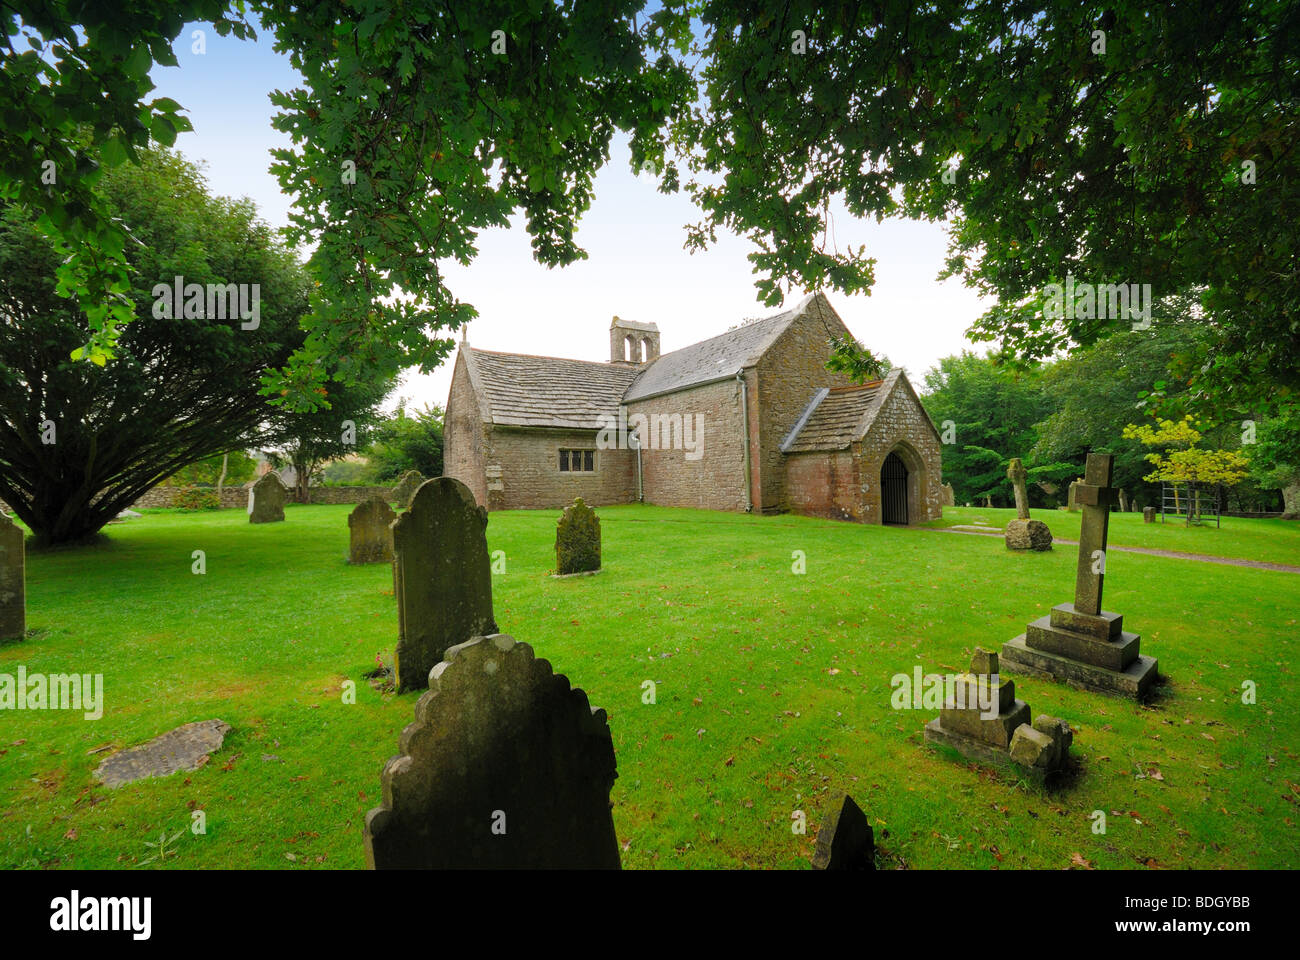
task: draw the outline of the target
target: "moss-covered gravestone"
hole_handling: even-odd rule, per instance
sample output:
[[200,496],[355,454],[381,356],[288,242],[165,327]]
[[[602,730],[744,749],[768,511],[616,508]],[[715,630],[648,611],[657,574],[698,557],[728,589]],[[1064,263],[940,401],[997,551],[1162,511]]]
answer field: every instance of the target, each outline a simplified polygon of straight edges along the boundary
[[249,489],[248,511],[250,523],[280,522],[285,520],[284,508],[288,498],[288,490],[273,470],[261,478]]
[[1078,687],[1139,699],[1144,698],[1158,677],[1156,658],[1139,654],[1140,636],[1123,630],[1123,616],[1102,609],[1102,596],[1106,570],[1109,512],[1117,497],[1110,485],[1114,456],[1107,454],[1088,454],[1084,481],[1072,485],[1078,503],[1082,506],[1074,602],[1058,604],[1047,615],[1029,624],[1025,633],[1007,642],[1002,649],[1002,662],[1009,671],[1052,678]]
[[1084,481],[1082,477],[1079,480],[1073,481],[1068,485],[1067,510],[1070,512],[1078,512],[1080,509],[1080,504],[1078,500],[1078,488]]
[[561,576],[598,571],[601,567],[601,534],[600,521],[594,510],[585,504],[582,498],[576,498],[572,504],[565,508],[557,524],[556,541],[556,574]]
[[395,656],[398,692],[426,688],[430,670],[442,660],[447,649],[472,637],[496,633],[492,602],[490,561],[485,534],[488,513],[477,505],[470,490],[457,479],[442,477],[424,482],[411,499],[410,506],[393,524],[395,590],[398,608],[400,634]]
[[391,499],[398,504],[400,509],[405,509],[409,507],[411,499],[418,488],[425,482],[423,477],[417,470],[409,470],[401,476],[391,495]]
[[348,517],[350,537],[349,562],[353,564],[393,562],[393,536],[391,526],[397,515],[385,500],[378,496],[373,496],[358,504]]
[[25,615],[25,551],[23,530],[0,510],[0,640],[4,640],[24,637],[26,632]]
[[[592,708],[586,695],[523,644],[506,635],[479,636],[449,649],[429,677],[429,688],[415,704],[415,721],[401,733],[400,755],[389,760],[382,773],[382,805],[366,814],[364,839],[368,866],[377,869],[619,869],[620,860],[609,795],[617,775],[612,739],[604,711]],[[419,510],[423,487],[411,510]]]

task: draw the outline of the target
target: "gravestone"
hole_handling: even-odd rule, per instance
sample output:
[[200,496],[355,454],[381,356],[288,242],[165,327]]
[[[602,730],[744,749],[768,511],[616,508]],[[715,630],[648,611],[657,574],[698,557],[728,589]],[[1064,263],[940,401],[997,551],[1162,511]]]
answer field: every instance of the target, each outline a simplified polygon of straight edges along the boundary
[[566,507],[557,523],[556,540],[556,576],[562,576],[599,571],[601,567],[601,532],[600,521],[595,512],[579,496],[570,506]]
[[457,479],[442,477],[424,482],[411,499],[409,508],[393,522],[394,580],[399,619],[399,636],[395,660],[398,693],[426,687],[430,670],[442,660],[447,649],[470,638],[496,632],[492,603],[490,561],[485,534],[488,513],[476,504],[472,492]]
[[846,793],[840,805],[819,829],[812,864],[814,869],[839,871],[862,870],[874,870],[874,834],[866,816],[853,799]]
[[382,497],[372,496],[358,504],[350,514],[348,520],[350,536],[349,563],[361,564],[393,561],[393,535],[391,526],[397,515]]
[[405,509],[409,507],[411,499],[417,490],[425,481],[421,474],[415,470],[409,470],[401,476],[391,495],[391,499],[398,503],[400,509]]
[[[1000,678],[998,653],[976,648],[969,673],[957,676],[938,717],[925,726],[925,741],[951,747],[975,762],[1013,772],[1017,776],[1027,776],[1040,782],[1063,769],[1068,763],[1073,734],[1067,723],[1056,718],[1040,717],[1031,724],[1031,710],[1025,702],[1016,698],[1014,682]],[[980,704],[981,700],[989,706],[986,711]]]
[[25,549],[23,529],[1,510],[0,512],[0,640],[21,639],[26,635],[25,610]]
[[592,708],[585,693],[534,655],[530,647],[506,635],[479,636],[446,650],[446,659],[431,670],[427,690],[415,705],[415,721],[401,733],[400,755],[389,760],[382,773],[382,805],[369,811],[365,820],[366,859],[372,869],[458,869],[620,868],[620,855],[611,812],[610,792],[617,776],[614,749],[605,711]]
[[942,485],[943,505],[950,506],[955,506],[955,493],[953,487],[949,482]]
[[1067,511],[1071,512],[1078,512],[1080,505],[1077,498],[1077,487],[1084,482],[1082,478],[1071,482],[1068,489]]
[[1110,506],[1115,502],[1115,491],[1109,486],[1113,467],[1113,455],[1089,453],[1084,481],[1077,484],[1077,498],[1082,507],[1074,603],[1057,604],[1048,615],[1030,623],[1025,632],[1002,646],[1002,665],[1013,672],[1050,677],[1083,688],[1140,699],[1145,697],[1158,675],[1156,658],[1139,654],[1140,635],[1122,630],[1122,615],[1102,610]]
[[1157,512],[1155,507],[1151,506],[1147,506],[1142,508],[1144,523],[1154,523],[1155,521]]
[[146,743],[115,753],[104,760],[95,772],[96,778],[111,789],[145,778],[167,776],[179,771],[194,771],[204,764],[210,754],[221,748],[231,726],[218,718],[186,724],[161,735]]
[[1021,550],[1047,551],[1052,549],[1052,536],[1049,528],[1041,521],[1030,519],[1028,506],[1026,480],[1027,474],[1020,458],[1012,458],[1008,467],[1007,476],[1012,482],[1017,510],[1017,518],[1009,522],[1005,530],[1004,541],[1008,549]]
[[288,491],[276,473],[272,471],[260,478],[249,490],[248,511],[250,524],[285,521],[284,507],[288,497]]

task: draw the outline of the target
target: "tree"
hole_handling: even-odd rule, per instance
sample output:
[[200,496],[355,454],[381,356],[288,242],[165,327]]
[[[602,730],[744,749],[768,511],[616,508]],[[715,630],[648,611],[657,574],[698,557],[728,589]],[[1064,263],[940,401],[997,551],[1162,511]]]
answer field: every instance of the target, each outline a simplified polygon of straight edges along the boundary
[[416,470],[424,477],[439,477],[444,471],[443,450],[444,409],[435,405],[428,405],[408,415],[403,400],[392,415],[377,422],[371,433],[372,444],[366,453],[375,477],[381,482],[395,480],[408,470]]
[[838,249],[826,239],[830,211],[841,202],[853,216],[950,218],[954,225],[946,275],[958,276],[999,301],[972,331],[1022,359],[1041,359],[1131,326],[1124,318],[1084,311],[1059,318],[1044,310],[1044,290],[1071,277],[1089,284],[1149,283],[1155,299],[1192,291],[1205,309],[1198,318],[1213,341],[1189,368],[1195,400],[1242,405],[1300,385],[1300,293],[1294,237],[1300,202],[1300,159],[1293,122],[1300,95],[1300,6],[1286,3],[1224,2],[1152,5],[1132,0],[1106,4],[956,2],[853,5],[704,0],[700,107],[674,126],[692,157],[689,189],[706,214],[690,238],[705,246],[722,227],[752,238],[760,289],[769,300],[780,299],[780,285],[868,289],[875,277],[865,249]]
[[[1300,196],[1294,117],[1300,96],[1300,5],[1242,0],[1160,5],[1121,0],[1100,7],[1061,0],[854,4],[744,0],[667,0],[648,15],[643,0],[604,3],[456,4],[397,10],[377,0],[262,1],[254,5],[304,78],[302,88],[275,92],[276,127],[293,139],[274,167],[285,191],[296,195],[295,240],[315,243],[309,335],[291,365],[268,374],[265,390],[280,403],[312,407],[331,376],[351,384],[409,363],[436,365],[452,347],[440,334],[474,315],[445,284],[440,261],[474,259],[478,232],[522,212],[539,262],[561,266],[585,255],[573,238],[616,129],[628,133],[634,165],[658,171],[662,191],[686,190],[704,213],[686,236],[691,249],[706,248],[723,228],[751,238],[758,295],[771,304],[793,289],[870,290],[875,267],[865,248],[838,248],[829,221],[840,204],[854,217],[950,218],[954,225],[947,271],[999,300],[973,330],[1024,362],[1042,359],[1126,328],[1126,318],[1090,310],[1058,316],[1045,308],[1044,291],[1074,278],[1091,287],[1149,283],[1153,297],[1194,294],[1211,343],[1188,363],[1192,401],[1245,406],[1300,386],[1300,300],[1294,234]],[[0,181],[47,215],[70,195],[40,196],[34,136],[53,147],[67,141],[66,104],[42,91],[47,80],[96,105],[108,143],[120,125],[134,144],[145,116],[155,137],[174,135],[174,124],[152,122],[169,104],[144,104],[140,77],[176,32],[163,3],[137,0],[120,20],[107,21],[79,4],[43,4],[31,19],[42,36],[74,44],[79,20],[92,39],[52,79],[29,53],[5,59],[6,83],[14,88]],[[91,316],[90,359],[103,359],[114,318]],[[216,1],[181,8],[225,21],[226,5]],[[103,224],[92,197],[85,197],[85,222]],[[9,36],[18,33],[17,15],[4,13]]]
[[8,107],[0,124],[0,198],[15,201],[33,212],[33,223],[60,254],[56,272],[61,296],[73,298],[89,322],[89,337],[72,354],[101,366],[113,354],[120,328],[135,315],[125,250],[128,239],[99,186],[103,173],[129,161],[138,165],[150,141],[170,147],[179,133],[193,128],[170,98],[143,99],[154,86],[148,75],[154,64],[177,66],[171,45],[186,22],[209,19],[219,35],[253,36],[238,0],[239,16],[226,17],[227,3],[210,0],[134,0],[130,3],[92,4],[55,1],[6,5],[0,15],[7,51],[0,74],[0,98]]
[[1300,405],[1290,404],[1280,408],[1277,414],[1265,420],[1258,426],[1254,444],[1247,447],[1252,471],[1260,485],[1266,489],[1280,489],[1283,494],[1285,519],[1300,519]]
[[[0,495],[43,543],[64,543],[88,538],[150,488],[186,466],[229,450],[257,446],[274,434],[266,401],[258,391],[263,374],[284,364],[303,341],[298,319],[306,311],[308,280],[292,255],[258,219],[250,202],[212,198],[195,166],[166,151],[145,152],[139,166],[120,167],[104,175],[100,185],[111,211],[137,241],[125,249],[133,280],[129,293],[138,319],[123,330],[116,359],[103,366],[75,361],[69,356],[86,334],[75,304],[55,293],[58,253],[22,207],[9,203],[0,208]],[[204,295],[178,303],[169,320],[165,306],[176,279],[224,292],[226,284],[243,284],[250,303],[257,283],[257,319],[216,319]]]
[[1244,479],[1248,472],[1248,461],[1239,451],[1220,449],[1206,449],[1198,446],[1202,436],[1191,416],[1186,416],[1181,421],[1161,420],[1156,424],[1128,425],[1123,430],[1124,438],[1135,439],[1147,446],[1162,448],[1165,452],[1149,452],[1144,458],[1156,468],[1144,478],[1150,482],[1161,482],[1173,485],[1175,492],[1175,504],[1178,509],[1178,489],[1180,485],[1187,487],[1187,524],[1200,512],[1200,490],[1205,487],[1232,486]]
[[242,484],[253,477],[256,467],[256,460],[243,451],[237,450],[207,458],[184,467],[167,480],[168,484],[176,486],[220,486],[226,484]]
[[1142,331],[1122,331],[1044,367],[1041,383],[1049,413],[1038,426],[1038,439],[1026,458],[1029,465],[1071,464],[1061,482],[1082,475],[1088,451],[1107,450],[1115,455],[1112,485],[1134,495],[1142,493],[1149,468],[1144,456],[1147,450],[1137,441],[1123,438],[1123,426],[1144,408],[1144,399],[1157,389],[1165,400],[1186,396],[1186,381],[1178,381],[1169,369],[1172,355],[1191,348],[1197,333],[1196,325],[1169,320]]
[[830,371],[846,373],[853,382],[861,384],[881,378],[892,369],[892,363],[886,355],[877,356],[854,338],[835,336],[830,339],[831,353],[824,367]]
[[[943,477],[952,484],[957,502],[981,500],[987,498],[1009,503],[1014,494],[1005,472],[1012,457],[1023,457],[1036,440],[1034,427],[1048,411],[1038,383],[1040,375],[1037,371],[1020,371],[997,362],[995,358],[967,353],[944,358],[924,375],[923,405],[943,435],[949,429],[951,440],[943,449]],[[1041,474],[1030,472],[1036,480]]]
[[326,461],[355,452],[364,442],[367,431],[384,420],[378,406],[396,383],[392,380],[381,380],[353,385],[331,383],[324,398],[330,405],[308,412],[277,411],[274,418],[280,439],[273,451],[280,460],[294,467],[296,493],[299,503],[309,502],[308,492],[312,478]]

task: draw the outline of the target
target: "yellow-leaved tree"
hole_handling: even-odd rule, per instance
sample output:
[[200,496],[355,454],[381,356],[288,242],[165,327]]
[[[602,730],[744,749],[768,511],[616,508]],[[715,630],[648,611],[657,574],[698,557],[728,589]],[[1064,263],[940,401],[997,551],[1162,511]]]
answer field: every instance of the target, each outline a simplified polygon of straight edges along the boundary
[[1247,476],[1250,464],[1239,451],[1223,449],[1206,449],[1198,447],[1201,436],[1192,417],[1186,415],[1181,421],[1159,420],[1157,424],[1127,425],[1122,432],[1125,439],[1135,439],[1147,446],[1161,448],[1165,451],[1146,454],[1144,458],[1156,468],[1143,479],[1149,482],[1170,483],[1174,488],[1176,511],[1182,512],[1179,489],[1185,486],[1188,492],[1187,523],[1200,514],[1200,491],[1206,487],[1235,485]]

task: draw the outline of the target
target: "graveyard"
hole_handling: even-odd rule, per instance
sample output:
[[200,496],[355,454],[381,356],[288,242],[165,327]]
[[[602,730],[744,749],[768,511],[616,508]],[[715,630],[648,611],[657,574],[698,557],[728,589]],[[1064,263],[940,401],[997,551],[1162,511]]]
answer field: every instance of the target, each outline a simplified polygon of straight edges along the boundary
[[[1071,729],[1073,767],[1054,784],[976,762],[923,736],[938,710],[891,708],[891,677],[965,672],[978,648],[997,652],[1052,606],[1075,596],[1077,548],[1059,542],[1049,552],[1007,550],[1000,533],[1016,511],[945,506],[942,520],[906,528],[635,505],[599,508],[599,575],[557,576],[557,510],[506,510],[485,515],[493,622],[482,623],[529,647],[606,714],[618,770],[610,796],[621,866],[632,869],[809,868],[819,829],[849,793],[872,825],[880,869],[1293,868],[1300,864],[1297,681],[1291,666],[1300,608],[1300,574],[1121,550],[1129,546],[1286,565],[1300,563],[1300,529],[1280,521],[1225,517],[1222,529],[1143,523],[1141,513],[1111,514],[1104,608],[1119,611],[1165,679],[1144,703],[1016,673],[1014,694]],[[26,638],[0,645],[0,673],[103,673],[103,717],[90,722],[71,710],[7,711],[0,735],[0,868],[363,869],[367,813],[380,805],[381,774],[422,693],[393,677],[401,583],[382,543],[367,542],[376,562],[349,562],[349,506],[287,504],[284,522],[251,523],[243,511],[146,510],[93,545],[26,554]],[[95,777],[105,758],[186,724],[215,720],[227,726],[198,768],[109,787]],[[1034,510],[1059,540],[1079,540],[1080,513]],[[404,529],[426,522],[414,505],[395,526],[399,553]],[[511,662],[505,644],[461,655]],[[206,832],[189,829],[201,810]]]

